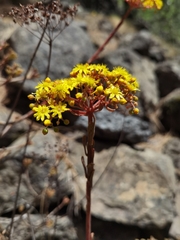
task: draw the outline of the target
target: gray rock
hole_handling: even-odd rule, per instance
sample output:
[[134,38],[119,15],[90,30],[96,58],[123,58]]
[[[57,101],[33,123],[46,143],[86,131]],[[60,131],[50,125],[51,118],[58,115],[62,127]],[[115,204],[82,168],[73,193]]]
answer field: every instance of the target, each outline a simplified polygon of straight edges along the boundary
[[[1,191],[0,198],[0,215],[8,213],[12,211],[14,207],[14,203],[16,196],[17,187],[19,176],[20,168],[20,164],[16,161],[8,161],[3,164],[1,162],[0,175],[0,187]],[[33,199],[33,197],[28,191],[28,190],[23,183],[21,186],[20,193],[20,197],[18,201],[18,207],[22,204],[28,203],[32,203]]]
[[[125,145],[119,146],[112,160],[115,149],[113,148],[107,149],[95,154],[95,164],[94,189],[92,195],[92,214],[97,218],[107,221],[111,221],[141,227],[146,227],[150,226],[163,227],[172,222],[175,211],[174,200],[173,196],[175,187],[175,179],[174,168],[171,159],[167,156],[147,149],[142,152],[132,149]],[[63,138],[58,134],[50,131],[48,135],[44,136],[39,132],[32,133],[30,143],[27,148],[27,157],[32,157],[34,161],[29,168],[29,173],[31,184],[37,192],[42,192],[48,184],[48,175],[50,167],[53,166],[59,152],[55,145],[60,145],[65,151],[67,143],[67,138]],[[58,177],[63,180],[58,182],[62,187],[58,188],[59,193],[63,195],[74,191],[75,196],[79,198],[75,201],[78,201],[84,197],[86,179],[85,179],[83,167],[81,161],[81,156],[85,155],[83,148],[82,143],[75,142],[72,138],[74,134],[68,138],[69,158],[72,165],[70,172],[66,164],[58,165]],[[1,184],[0,189],[4,189],[2,196],[7,199],[1,199],[1,212],[5,213],[8,208],[12,211],[14,204],[14,199],[16,190],[16,186],[20,165],[19,161],[22,156],[23,149],[18,149],[10,154],[8,158],[14,161],[8,160],[6,156],[5,167],[1,168],[0,177],[1,175]],[[18,204],[31,203],[34,201],[34,197],[23,181],[21,187],[19,200]],[[20,145],[25,142],[23,138],[16,141],[16,146]],[[75,178],[70,178],[67,182],[68,176],[72,170],[75,174]],[[65,183],[70,184],[71,188],[67,188],[63,188]],[[106,169],[103,175],[100,174]],[[74,186],[72,191],[72,185]],[[70,189],[70,192],[66,190]]]
[[[7,128],[9,133],[2,136],[1,135],[0,143],[0,147],[5,147],[7,146],[19,137],[21,134],[26,132],[27,130],[28,132],[30,121],[26,119],[25,119],[19,122],[18,121],[21,117],[21,115],[19,113],[15,112],[14,111],[11,118],[11,122],[14,122],[14,124],[10,125],[9,124]],[[4,125],[9,115],[11,110],[5,107],[0,105],[0,113],[1,111],[0,118],[0,133],[2,133]]]
[[[65,196],[67,196],[73,192],[73,185],[71,175],[72,170],[71,167],[72,165],[65,156],[67,140],[57,133],[55,133],[50,129],[48,135],[44,136],[41,131],[35,131],[30,134],[29,143],[26,149],[25,158],[32,161],[28,168],[28,171],[23,170],[22,179],[18,201],[18,206],[22,204],[32,204],[35,206],[39,206],[41,199],[42,199],[47,188],[54,189],[54,195],[51,197],[46,196],[47,204],[56,203]],[[0,214],[12,211],[16,194],[18,181],[21,170],[21,164],[23,157],[25,143],[26,141],[26,136],[22,136],[12,143],[7,154],[1,158],[0,179],[0,187],[1,191],[0,198]],[[57,166],[57,175],[56,173],[55,166]]]
[[136,51],[142,55],[147,56],[149,55],[149,51],[151,46],[153,42],[152,40],[151,33],[145,30],[143,30],[139,32],[134,35],[131,41],[131,45],[130,43],[131,49],[134,49],[132,50]]
[[6,41],[7,41],[16,29],[17,27],[13,22],[8,19],[4,19],[0,18],[0,34],[1,42]]
[[167,141],[163,147],[162,152],[167,155],[170,156],[173,161],[175,167],[179,169],[180,169],[180,139],[176,137],[172,137],[169,141]]
[[[14,240],[20,240],[37,239],[53,239],[74,240],[78,240],[78,239],[75,228],[74,227],[71,220],[66,216],[62,217],[58,216],[54,216],[48,215],[50,216],[41,215],[25,214],[21,217],[17,215],[15,217],[12,236]],[[2,229],[5,229],[10,223],[10,219],[8,218],[0,218],[0,225]]]
[[[172,161],[170,157],[154,150],[145,149],[144,151],[138,151],[129,147],[126,145],[122,145],[115,149],[114,147],[105,149],[95,154],[95,170],[93,183],[92,200],[92,215],[101,220],[115,222],[138,227],[146,228],[154,226],[156,228],[163,228],[170,224],[173,220],[176,213],[174,194],[176,189],[176,185],[175,170]],[[81,201],[85,195],[85,185],[86,181],[81,161],[80,160],[79,155],[84,155],[81,143],[73,142],[68,143],[71,149],[69,157],[75,165],[76,169],[79,174],[75,180],[76,186],[76,190],[75,194],[77,202]],[[84,200],[83,204],[84,210],[86,205]]]
[[[160,62],[164,60],[165,59],[165,55],[164,51],[162,47],[155,38],[149,31],[145,30],[142,30],[130,36],[126,36],[124,37],[124,41],[120,42],[120,46],[124,45],[129,48],[135,51],[140,54],[140,55],[145,56],[157,62]],[[128,40],[128,41],[126,40],[127,38]],[[127,35],[129,35],[128,33]]]
[[157,106],[156,115],[161,122],[164,127],[165,130],[171,131],[174,133],[179,134],[180,132],[180,124],[179,126],[180,118],[180,88],[177,88],[165,97],[161,99],[158,105]]
[[158,82],[159,88],[160,97],[164,97],[170,93],[172,91],[180,87],[180,71],[179,66],[180,62],[180,58],[179,58],[172,60],[168,60],[157,65],[155,72],[156,73]]
[[[94,49],[85,31],[82,30],[76,22],[72,22],[53,42],[51,63],[50,68],[49,77],[53,79],[68,77],[71,70],[77,63],[82,63],[87,61],[90,56],[94,53]],[[18,28],[11,38],[12,43],[18,55],[17,61],[26,69],[30,61],[30,60],[39,39],[23,28]],[[40,75],[40,79],[44,78],[46,73],[49,47],[47,43],[42,42],[42,43],[34,61],[33,66],[39,71]],[[26,81],[24,88],[29,92],[34,92],[34,87],[37,83],[33,81]],[[38,34],[37,30],[34,32]]]
[[[110,142],[114,141],[118,141],[121,134],[122,134],[121,138],[123,142],[127,142],[131,144],[138,143],[138,142],[147,141],[148,137],[152,134],[149,123],[137,117],[133,116],[125,116],[116,111],[112,113],[105,109],[103,109],[103,110],[97,113],[96,114],[96,122],[95,137],[96,137],[101,140],[109,141]],[[83,128],[87,128],[87,117],[81,117],[75,122],[75,126],[76,126],[81,129]]]
[[169,230],[169,232],[170,236],[171,236],[176,239],[179,239],[180,237],[180,187],[178,182],[176,192],[176,196],[175,200],[176,202],[175,206],[176,206],[177,215],[173,220],[172,224]]
[[169,231],[170,236],[176,239],[179,239],[180,237],[180,216],[176,216],[175,219],[174,219]]
[[[145,151],[137,151],[132,149],[125,145],[121,145],[117,150],[116,154],[96,185],[97,178],[95,176],[95,185],[92,194],[92,214],[96,217],[104,220],[117,222],[142,227],[154,226],[161,228],[172,222],[175,214],[174,196],[175,186],[175,171],[171,159],[167,156],[163,154],[155,152],[151,150],[145,149]],[[112,154],[113,149],[110,150],[104,150],[96,156],[95,167],[95,174],[99,175],[102,170]]]

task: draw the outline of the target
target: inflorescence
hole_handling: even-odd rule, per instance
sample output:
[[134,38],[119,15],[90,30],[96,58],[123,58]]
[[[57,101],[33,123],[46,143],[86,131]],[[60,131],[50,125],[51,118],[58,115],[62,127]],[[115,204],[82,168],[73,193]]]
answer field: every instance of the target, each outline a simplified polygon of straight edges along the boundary
[[[68,26],[77,12],[77,4],[72,7],[68,7],[65,9],[62,4],[58,1],[53,1],[46,5],[41,2],[37,2],[33,4],[29,4],[25,6],[20,4],[20,7],[13,7],[9,13],[9,17],[10,15],[12,17],[14,22],[19,24],[21,26],[25,26],[28,30],[32,32],[36,35],[33,30],[38,30],[39,34],[40,34],[46,29],[45,33],[45,37],[48,39],[54,39],[63,31],[66,26]],[[34,23],[35,23],[38,29],[34,29],[33,24]]]
[[79,64],[73,68],[70,74],[70,78],[60,79],[53,81],[49,78],[47,78],[36,86],[36,92],[29,95],[28,98],[35,101],[35,103],[31,103],[29,107],[33,110],[36,121],[42,121],[46,127],[54,125],[51,123],[56,118],[56,124],[59,125],[61,119],[66,124],[68,124],[68,120],[63,120],[62,113],[68,111],[75,115],[82,116],[87,116],[101,110],[105,107],[108,111],[115,111],[119,105],[125,105],[128,110],[133,114],[138,114],[139,110],[137,106],[138,97],[134,94],[140,89],[137,80],[125,69],[121,67],[117,67],[110,71],[105,65],[95,64]]
[[163,7],[163,1],[161,0],[126,0],[127,3],[133,8],[142,8],[151,9],[153,8],[159,10]]

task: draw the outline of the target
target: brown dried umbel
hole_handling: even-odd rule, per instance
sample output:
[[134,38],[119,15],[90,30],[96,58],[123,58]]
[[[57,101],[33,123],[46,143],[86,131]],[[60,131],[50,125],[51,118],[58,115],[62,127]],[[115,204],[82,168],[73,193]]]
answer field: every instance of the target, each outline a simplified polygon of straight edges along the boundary
[[19,24],[20,26],[24,26],[30,31],[34,33],[32,34],[38,35],[34,32],[39,32],[41,35],[45,28],[46,29],[45,34],[45,38],[48,42],[48,40],[53,40],[63,31],[66,26],[68,26],[73,19],[77,12],[77,4],[72,7],[67,7],[65,10],[63,6],[59,1],[51,1],[50,3],[46,5],[42,2],[37,2],[33,4],[29,4],[25,6],[20,4],[20,7],[13,7],[9,13],[9,17],[10,15],[12,17],[14,22]]
[[16,59],[17,55],[11,47],[9,47],[9,44],[5,42],[1,42],[3,43],[0,43],[0,71],[3,75],[4,77],[5,75],[8,81],[12,79],[13,77],[17,77],[17,76],[21,75],[22,71],[23,71],[21,67],[16,63],[13,62],[14,59]]

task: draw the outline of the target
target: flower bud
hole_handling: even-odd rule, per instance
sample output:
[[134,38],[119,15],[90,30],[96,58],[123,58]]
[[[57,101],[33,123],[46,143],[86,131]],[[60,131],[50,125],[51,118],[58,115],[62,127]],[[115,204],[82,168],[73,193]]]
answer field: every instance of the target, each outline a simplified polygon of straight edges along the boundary
[[48,133],[48,129],[46,128],[45,127],[42,131],[43,135],[49,134]]
[[138,114],[139,113],[139,109],[138,108],[134,108],[132,111],[133,114]]
[[59,128],[57,127],[52,128],[54,129],[54,132],[59,132]]
[[134,101],[138,101],[138,97],[137,96],[133,96],[133,99]]
[[62,121],[65,123],[63,124],[67,125],[71,122],[67,119],[66,119]]
[[47,118],[44,122],[44,125],[48,127],[48,126],[52,125],[52,122],[48,119]]
[[112,98],[111,101],[113,103],[119,103],[118,99],[116,98]]
[[79,93],[76,94],[76,98],[82,98],[83,96],[83,94],[79,92]]
[[96,90],[97,93],[102,93],[103,91],[104,90],[102,85],[101,85],[97,87]]
[[50,83],[51,81],[51,80],[48,76],[45,80],[45,82]]
[[29,94],[28,97],[29,100],[34,100],[35,98],[33,94]]
[[127,103],[126,99],[125,98],[121,98],[123,99],[120,99],[119,103],[123,105]]
[[34,103],[30,103],[32,104],[29,104],[29,106],[32,110],[34,106],[35,108],[35,104]]
[[75,102],[74,100],[70,100],[68,103],[71,107],[74,106]]

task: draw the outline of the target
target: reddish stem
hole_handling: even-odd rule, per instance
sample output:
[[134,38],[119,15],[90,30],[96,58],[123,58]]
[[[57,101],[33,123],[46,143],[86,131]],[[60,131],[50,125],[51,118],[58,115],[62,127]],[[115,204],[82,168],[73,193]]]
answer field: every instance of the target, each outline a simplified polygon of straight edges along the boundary
[[92,240],[91,233],[91,193],[93,181],[94,167],[94,133],[95,129],[94,128],[95,124],[95,120],[94,116],[92,112],[90,112],[88,116],[88,120],[87,147],[87,159],[86,176],[87,180],[86,187],[86,202],[87,200],[86,207],[86,240]]
[[[83,165],[85,169],[85,174],[87,179],[86,188],[86,202],[87,200],[86,207],[86,240],[93,240],[93,233],[91,233],[91,194],[93,182],[94,166],[94,143],[95,123],[95,119],[94,115],[92,111],[88,111],[88,125],[87,142],[85,147],[87,147],[87,166]],[[92,63],[93,61],[97,59],[98,55],[100,54],[111,39],[115,34],[124,21],[128,16],[132,9],[130,6],[116,27],[111,33],[105,41],[94,54],[88,61],[88,63]],[[96,108],[92,109],[95,110],[95,109]],[[98,106],[99,102],[97,105]]]
[[89,65],[91,63],[98,58],[98,55],[102,52],[105,47],[109,42],[112,38],[123,23],[126,18],[127,18],[130,13],[132,9],[132,7],[129,7],[124,15],[118,24],[110,34],[103,44],[100,46],[94,54],[88,61]]

